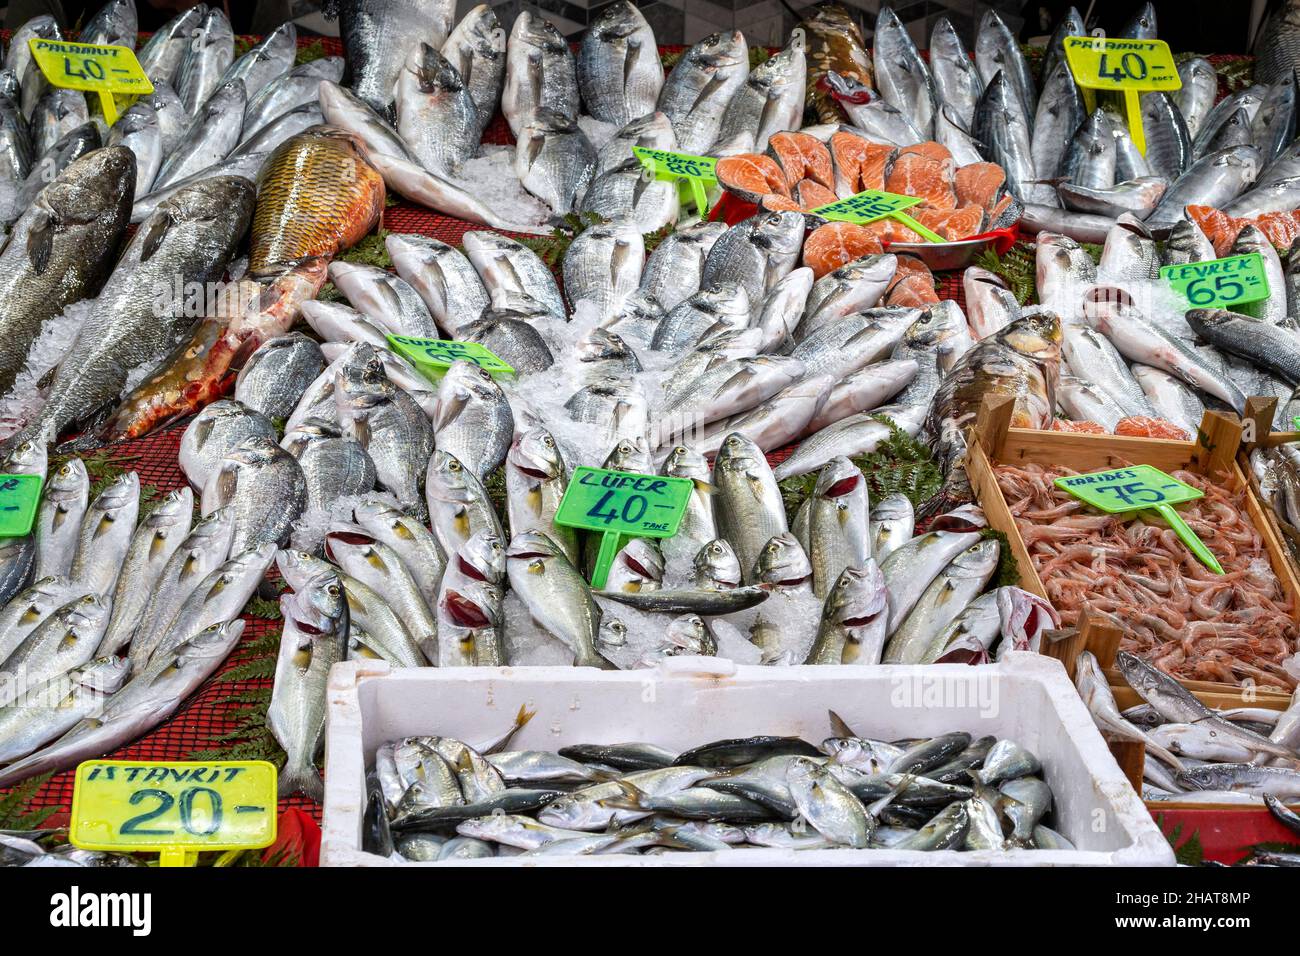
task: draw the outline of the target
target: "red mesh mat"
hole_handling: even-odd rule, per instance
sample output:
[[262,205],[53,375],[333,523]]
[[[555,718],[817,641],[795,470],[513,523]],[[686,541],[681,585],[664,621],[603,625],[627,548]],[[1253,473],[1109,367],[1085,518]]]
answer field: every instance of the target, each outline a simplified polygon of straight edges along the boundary
[[[244,615],[246,629],[241,643],[215,676],[186,701],[173,717],[142,739],[105,756],[114,759],[181,760],[198,751],[228,748],[229,744],[217,744],[214,739],[236,730],[245,705],[228,699],[270,686],[269,679],[221,681],[220,677],[248,658],[248,644],[279,628],[279,622]],[[110,454],[122,467],[137,471],[142,484],[149,484],[164,492],[184,486],[186,482],[176,458],[184,421],[151,436],[112,447]],[[401,201],[385,210],[381,226],[389,231],[417,233],[457,245],[466,231],[485,228]],[[66,813],[71,805],[73,771],[58,773],[40,788],[29,805],[33,808],[53,807]],[[939,296],[965,305],[959,272],[937,275]],[[498,114],[482,139],[488,144],[509,144],[514,141],[503,118]],[[302,48],[320,44],[326,55],[341,55],[341,43],[333,38],[307,38],[299,41]],[[319,819],[320,807],[302,796],[280,801],[280,808],[295,806]],[[1223,56],[1211,58],[1217,66],[1247,58]],[[785,458],[787,449],[769,456],[774,462]]]

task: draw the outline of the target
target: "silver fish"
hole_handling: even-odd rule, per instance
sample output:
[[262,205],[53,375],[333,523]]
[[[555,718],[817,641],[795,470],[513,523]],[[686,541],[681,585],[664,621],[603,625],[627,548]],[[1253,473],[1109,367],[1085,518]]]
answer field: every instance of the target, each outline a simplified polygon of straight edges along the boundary
[[391,234],[384,239],[398,275],[419,293],[437,324],[454,336],[458,328],[478,318],[490,302],[486,288],[467,258],[456,249],[437,240],[417,235]]
[[32,576],[38,581],[50,576],[64,576],[69,573],[77,550],[82,520],[87,508],[90,482],[84,463],[78,458],[72,458],[62,464],[50,477],[43,490],[34,530],[35,548],[35,564]]
[[[472,537],[480,531],[489,530],[500,539],[505,535],[486,491],[476,476],[464,467],[458,459],[444,450],[435,451],[429,463],[425,484],[425,490],[433,531],[443,552],[448,555],[456,553]],[[510,455],[507,459],[507,495],[510,494]],[[515,515],[511,514],[513,527]]]
[[[1030,117],[1025,113],[1027,106],[1016,87],[1015,81],[1000,69],[996,74],[987,78],[987,85],[977,105],[972,135],[980,142],[985,144],[989,160],[1002,166],[1006,174],[1008,190],[1021,202],[1054,206],[1058,204],[1052,186],[1039,182],[1031,147]],[[1095,128],[1091,140],[1100,149],[1104,140]],[[1066,168],[1075,149],[1073,144],[1066,154]],[[1089,123],[1100,124],[1100,119]]]
[[596,169],[597,152],[594,146],[572,118],[541,106],[520,132],[515,148],[515,173],[524,189],[546,204],[559,217],[573,212],[586,190]]
[[[375,111],[372,106],[345,87],[328,79],[321,79],[317,88],[317,105],[326,123],[345,129],[358,137],[364,145],[369,155],[389,156],[416,165],[414,157],[389,120]],[[291,110],[255,131],[247,131],[245,141],[249,142],[296,110]]]
[[464,234],[463,243],[465,253],[481,278],[494,304],[499,305],[510,305],[512,300],[532,298],[559,321],[567,321],[568,316],[553,274],[534,252],[511,238],[488,232],[472,231]]
[[63,576],[51,576],[36,580],[33,584],[11,599],[0,612],[0,666],[4,665],[7,659],[22,642],[56,610],[73,601],[84,596],[87,592],[83,586],[75,585]]
[[976,67],[986,85],[992,84],[997,73],[1001,72],[1022,105],[1023,116],[1027,123],[1032,122],[1037,102],[1037,89],[1016,37],[995,10],[989,9],[983,15],[977,28],[974,52]]
[[776,481],[763,453],[753,442],[741,435],[732,434],[723,441],[714,465],[713,484],[716,490],[715,510],[721,535],[732,544],[745,576],[746,583],[752,583],[754,568],[762,548],[772,537],[788,530],[784,507]]
[[137,53],[138,62],[153,84],[165,83],[172,84],[175,80],[194,35],[206,13],[204,5],[198,5],[178,14],[157,30]]
[[251,410],[238,401],[222,399],[208,405],[190,422],[182,435],[178,457],[180,466],[193,488],[201,490],[222,459],[246,438],[258,436],[273,440],[277,438],[276,428],[267,417]]
[[934,647],[944,636],[944,631],[983,589],[996,570],[1000,549],[997,541],[989,538],[960,553],[938,574],[921,595],[913,608],[893,630],[882,660],[886,663],[922,663],[943,647]]
[[326,714],[326,688],[330,667],[342,658],[349,630],[349,614],[346,596],[338,575],[322,574],[312,578],[294,594],[281,596],[280,605],[284,622],[267,720],[269,728],[289,757],[279,779],[280,795],[302,792],[319,801],[323,798],[323,783],[315,768],[315,758],[323,746]]
[[439,666],[503,666],[509,663],[504,638],[503,601],[507,559],[502,540],[493,529],[483,529],[471,537],[452,555],[448,570],[442,581],[436,607],[438,630],[437,662]]
[[309,417],[286,434],[279,444],[298,461],[306,483],[306,510],[326,510],[339,498],[362,494],[373,489],[375,482],[375,467],[370,457],[358,442],[342,437],[341,432],[332,423]]
[[764,152],[771,136],[777,132],[799,128],[801,124],[806,82],[806,38],[803,29],[795,27],[784,50],[755,67],[733,95],[723,115],[713,149],[740,147],[739,151]]
[[41,158],[69,133],[90,121],[85,95],[81,91],[69,89],[52,88],[38,101],[30,121],[30,132],[34,158]]
[[1244,145],[1227,148],[1206,154],[1196,161],[1166,192],[1161,202],[1145,221],[1152,230],[1172,227],[1182,216],[1184,207],[1192,204],[1212,206],[1218,208],[1224,206],[1251,185],[1260,169],[1261,159],[1259,151],[1253,146]]
[[259,547],[235,554],[201,581],[179,607],[173,619],[164,631],[151,655],[152,660],[184,643],[186,634],[193,635],[208,627],[235,619],[256,590],[275,557],[276,549],[274,542],[267,542]]
[[1214,68],[1204,57],[1192,57],[1177,65],[1182,88],[1175,94],[1178,109],[1184,120],[1189,135],[1194,141],[1217,98],[1218,78]]
[[748,77],[748,49],[743,33],[737,30],[730,33],[713,33],[699,41],[683,54],[667,77],[657,103],[657,109],[666,115],[675,133],[678,149],[691,155],[709,148],[717,138],[725,111],[732,98]]
[[397,553],[415,581],[421,594],[430,605],[435,601],[446,564],[446,557],[436,538],[424,525],[393,507],[378,496],[368,496],[353,509],[357,523],[377,540],[384,543]]
[[507,41],[505,77],[501,98],[501,110],[516,137],[534,118],[539,107],[545,107],[577,120],[579,97],[576,60],[567,43],[553,24],[544,18],[525,10],[516,19]]
[[628,223],[611,223],[589,227],[577,235],[566,251],[562,263],[565,294],[571,306],[576,308],[577,303],[585,301],[595,308],[599,322],[604,322],[618,312],[627,296],[639,286],[645,259],[644,244],[640,233]]
[[[437,447],[454,455],[482,481],[500,465],[505,458],[514,429],[514,420],[509,403],[500,387],[486,371],[469,362],[457,361],[448,368],[439,386],[437,413],[433,423]],[[427,460],[432,448],[424,452],[422,460]]]
[[180,145],[164,161],[153,184],[155,191],[174,185],[188,177],[207,169],[226,158],[238,143],[241,129],[241,115],[246,101],[242,81],[234,80],[216,89],[197,112]]
[[496,15],[487,4],[480,4],[467,12],[451,32],[441,50],[442,55],[455,66],[469,91],[478,115],[478,127],[480,132],[487,127],[500,102],[504,83],[507,36]]
[[321,81],[340,82],[344,69],[343,58],[330,56],[299,65],[268,83],[255,96],[249,96],[244,112],[242,127],[242,139],[251,139],[277,118],[305,104],[319,101]]
[[193,515],[193,492],[188,487],[169,493],[140,523],[131,540],[113,594],[112,615],[97,652],[98,656],[123,655],[144,615],[150,600],[171,557],[189,536]]
[[680,211],[678,193],[672,183],[656,179],[643,167],[638,159],[633,157],[594,177],[579,205],[580,214],[595,215],[607,221],[628,220],[643,234],[655,232],[676,222]]
[[920,431],[925,408],[892,405],[879,408],[873,412],[851,415],[808,436],[789,457],[775,469],[778,480],[816,470],[838,455],[855,456],[869,454],[892,434],[889,424],[880,421],[878,417],[888,418],[895,426],[912,435]]
[[332,262],[329,267],[329,277],[354,307],[388,331],[400,335],[419,337],[437,337],[438,332],[430,312],[417,291],[401,278],[374,266],[344,262]]
[[324,369],[327,363],[317,343],[301,333],[292,332],[265,341],[249,358],[237,376],[234,394],[235,401],[270,420],[288,418],[308,386]]
[[204,484],[201,496],[201,511],[206,516],[221,508],[230,507],[235,529],[229,551],[235,555],[268,542],[282,544],[286,542],[293,524],[307,507],[306,479],[297,461],[271,438],[255,435],[243,440],[221,459]]
[[757,309],[766,293],[795,266],[805,228],[802,215],[794,212],[761,213],[734,226],[716,240],[709,252],[701,279],[702,287],[707,288],[715,283],[728,282],[741,285],[748,295],[751,310]]
[[515,534],[506,552],[506,563],[511,589],[518,593],[535,619],[551,634],[561,641],[573,652],[575,666],[610,667],[596,650],[596,635],[600,624],[601,610],[592,598],[588,585],[557,544],[540,531],[523,531]]
[[123,145],[130,149],[136,157],[136,180],[134,197],[141,197],[148,194],[159,171],[164,157],[162,135],[157,112],[152,106],[142,100],[135,103],[124,111],[110,130],[107,145]]
[[1084,121],[1086,113],[1082,95],[1067,64],[1061,61],[1046,79],[1042,96],[1038,103],[1031,141],[1031,152],[1035,174],[1039,179],[1048,180],[1059,174],[1068,145],[1075,132]]
[[584,34],[577,58],[577,80],[584,102],[591,115],[601,121],[621,125],[653,111],[664,82],[663,66],[659,58],[654,31],[637,8],[626,0],[619,0],[603,9]]
[[137,740],[172,715],[182,702],[220,666],[243,634],[243,620],[233,620],[191,636],[186,642],[151,663],[109,699],[102,714],[93,720],[83,720],[56,741],[0,771],[0,784],[8,786],[33,775],[73,765],[83,759],[113,751],[127,742]]
[[243,82],[247,97],[251,99],[269,83],[293,68],[297,47],[297,35],[294,23],[284,22],[266,34],[264,38],[245,53],[228,68],[218,81],[217,87],[236,78]]
[[460,327],[456,336],[463,341],[481,344],[512,367],[517,376],[546,371],[554,364],[554,357],[545,340],[531,320],[547,316],[545,312],[525,304],[529,311],[489,308],[478,319]]
[[89,504],[81,523],[77,551],[69,573],[71,582],[84,585],[94,594],[111,595],[134,531],[139,508],[139,478],[134,471],[116,478]]
[[197,115],[219,85],[222,77],[234,60],[234,35],[229,21],[221,7],[211,7],[204,15],[192,34],[180,66],[176,81],[176,90],[187,113],[192,117]]
[[556,525],[554,519],[568,484],[569,472],[559,448],[550,432],[538,425],[520,434],[511,445],[506,460],[506,483],[509,524],[514,534],[532,530],[541,532],[562,549],[571,562],[576,564],[579,559],[577,535],[574,529]]
[[397,81],[397,130],[419,163],[430,172],[441,175],[453,174],[476,152],[481,134],[477,108],[458,70],[435,49],[426,43],[420,43],[411,50]]
[[438,634],[437,625],[429,604],[418,583],[395,550],[382,542],[351,531],[332,531],[325,537],[326,553],[349,576],[384,596],[387,602],[398,615],[417,644],[430,660],[436,659],[438,652]]
[[887,636],[886,627],[888,618],[887,595],[884,578],[873,558],[868,558],[858,567],[846,567],[828,591],[816,637],[805,664],[856,664],[867,665],[879,663]]
[[337,6],[339,13],[339,34],[343,39],[354,92],[378,112],[385,113],[392,103],[394,86],[403,62],[412,47],[423,41],[436,48],[440,48],[452,30],[456,5],[448,0],[425,2],[418,0],[345,0]]
[[19,759],[60,736],[82,720],[100,712],[107,700],[125,681],[129,668],[124,660],[110,657],[98,659],[28,690],[23,701],[0,708],[0,760],[7,762]]
[[969,129],[973,122],[975,107],[983,88],[983,83],[966,49],[951,23],[945,16],[935,22],[930,35],[930,67],[938,100],[954,109],[962,127]]
[[36,684],[55,678],[87,663],[93,656],[108,623],[111,603],[108,598],[93,594],[87,594],[72,600],[56,610],[21,642],[6,660],[0,674]]
[[655,111],[635,118],[623,125],[598,149],[594,175],[598,176],[624,164],[631,153],[633,147],[674,151],[680,149],[673,127],[665,114]]
[[873,60],[875,79],[884,102],[908,117],[923,137],[928,138],[932,130],[937,97],[934,79],[903,24],[889,6],[880,7],[876,22],[876,33],[873,43]]

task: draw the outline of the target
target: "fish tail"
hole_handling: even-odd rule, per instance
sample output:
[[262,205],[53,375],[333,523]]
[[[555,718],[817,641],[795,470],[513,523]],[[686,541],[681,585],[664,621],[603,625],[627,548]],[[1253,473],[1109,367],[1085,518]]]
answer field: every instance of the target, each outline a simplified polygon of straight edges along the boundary
[[615,782],[623,795],[608,798],[597,801],[600,805],[608,808],[632,810],[638,810],[649,809],[644,806],[645,794],[633,784],[624,780]]
[[323,803],[324,793],[322,776],[310,762],[303,766],[287,765],[280,772],[278,784],[278,796],[285,799],[299,792],[317,803]]

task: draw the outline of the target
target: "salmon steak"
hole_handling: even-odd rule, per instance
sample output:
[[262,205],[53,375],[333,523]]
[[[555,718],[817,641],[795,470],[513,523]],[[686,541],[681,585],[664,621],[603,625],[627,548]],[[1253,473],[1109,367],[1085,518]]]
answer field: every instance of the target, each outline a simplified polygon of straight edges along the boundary
[[842,222],[830,222],[815,229],[806,239],[803,249],[803,263],[813,270],[815,277],[819,278],[848,263],[868,255],[881,253],[883,249],[880,240],[867,228],[858,224]]

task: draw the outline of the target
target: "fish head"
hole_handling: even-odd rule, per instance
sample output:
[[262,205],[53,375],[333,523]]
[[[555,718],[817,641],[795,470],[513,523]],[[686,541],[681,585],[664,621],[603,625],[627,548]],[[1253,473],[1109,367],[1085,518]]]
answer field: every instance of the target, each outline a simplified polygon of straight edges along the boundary
[[193,491],[188,486],[168,492],[143,522],[154,528],[166,528],[181,523],[187,523],[191,520],[193,505]]
[[747,66],[748,62],[746,42],[742,31],[736,30],[728,33],[716,32],[709,35],[695,44],[687,54],[690,60],[704,68],[716,71],[720,69],[741,65],[742,61]]
[[78,685],[87,689],[107,694],[113,693],[121,687],[129,677],[131,669],[130,659],[123,657],[108,656],[95,659],[72,673],[73,678]]
[[708,482],[710,477],[707,460],[703,454],[684,445],[677,445],[670,452],[664,462],[662,472],[665,476],[685,478],[698,482]]
[[805,230],[805,221],[802,213],[793,211],[768,211],[755,216],[750,239],[757,246],[771,252],[790,255],[797,252],[802,246]]
[[330,570],[334,566],[307,552],[290,549],[282,549],[275,556],[276,564],[286,582],[295,590],[305,585],[314,575],[326,570]]
[[507,458],[510,465],[528,477],[540,481],[554,480],[562,476],[564,471],[564,462],[556,440],[548,430],[540,426],[534,426],[523,433],[513,442]]
[[865,491],[865,479],[860,469],[844,456],[837,456],[825,465],[819,473],[814,488],[814,495],[819,498],[836,499]]
[[338,574],[326,570],[312,576],[300,587],[296,589],[291,606],[293,621],[301,632],[314,635],[342,635],[348,630],[349,610],[345,590]]
[[887,611],[887,594],[884,576],[874,559],[867,558],[862,567],[848,567],[840,574],[828,595],[825,614],[830,619],[846,627],[860,627],[865,626]]
[[436,450],[428,468],[427,482],[430,492],[442,500],[461,503],[469,502],[473,497],[463,463],[455,456],[444,450]]
[[564,557],[563,550],[548,536],[541,531],[532,530],[519,533],[512,538],[505,553],[508,561],[531,563],[535,561],[545,562],[556,557]]
[[486,528],[476,533],[466,541],[456,555],[456,564],[459,571],[473,579],[495,584],[500,582],[504,577],[507,557],[507,551],[500,537],[492,529]]
[[782,587],[796,587],[807,581],[812,575],[811,564],[803,548],[793,534],[785,532],[770,538],[760,551],[755,566],[755,576],[761,583]]
[[697,582],[705,583],[717,589],[726,589],[738,587],[741,581],[742,573],[739,561],[730,543],[720,538],[708,542],[701,547],[693,559],[693,566]]
[[607,469],[636,473],[649,473],[651,469],[651,459],[647,440],[641,436],[620,439],[603,463],[603,467]]
[[55,613],[69,631],[84,629],[94,632],[106,623],[111,607],[111,602],[108,598],[95,594],[86,594],[65,605]]
[[211,669],[213,659],[224,659],[243,633],[245,622],[239,618],[229,621],[213,624],[173,648],[170,668],[182,675]]
[[44,493],[44,497],[56,500],[64,500],[77,497],[85,493],[89,483],[88,473],[81,458],[73,457],[60,464],[49,477]]
[[742,472],[752,467],[760,460],[767,464],[763,453],[756,443],[740,432],[731,432],[723,440],[715,460],[715,473],[719,470],[734,472]]
[[1062,339],[1062,329],[1060,319],[1054,312],[1043,310],[1016,320],[997,333],[998,340],[1016,351],[1041,363],[1059,361]]
[[579,362],[590,363],[617,360],[624,360],[635,354],[621,337],[607,328],[594,328],[578,342],[574,350]]
[[25,440],[14,447],[6,456],[0,467],[5,474],[38,475],[46,475],[48,468],[48,453],[46,445],[41,441]]
[[619,618],[607,614],[602,616],[596,637],[596,642],[608,647],[621,647],[626,645],[628,629],[626,624]]
[[664,570],[664,559],[659,546],[653,539],[643,538],[633,538],[617,555],[616,560],[638,577],[655,582],[662,581]]
[[982,509],[974,503],[968,503],[934,518],[929,526],[928,530],[937,531],[950,531],[967,532],[979,530],[987,526],[987,520]]
[[134,501],[138,501],[139,487],[139,480],[137,472],[128,472],[117,477],[103,490],[92,505],[92,509],[107,513],[117,511]]
[[696,614],[683,614],[670,621],[664,629],[662,645],[681,653],[707,656],[706,652],[711,646],[716,648],[716,640],[704,619]]

